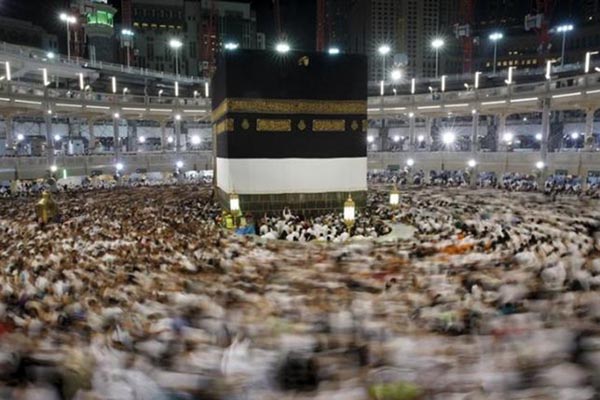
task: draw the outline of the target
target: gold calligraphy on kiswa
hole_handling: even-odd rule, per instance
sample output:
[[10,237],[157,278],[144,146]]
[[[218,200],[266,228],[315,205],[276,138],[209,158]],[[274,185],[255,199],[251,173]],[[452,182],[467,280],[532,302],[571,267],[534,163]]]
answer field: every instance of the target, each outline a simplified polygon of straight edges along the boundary
[[291,120],[287,119],[257,119],[256,130],[259,132],[287,132],[291,131]]
[[341,101],[335,100],[278,100],[256,99],[225,99],[212,113],[212,118],[213,122],[217,121],[228,113],[265,114],[278,114],[295,115],[299,114],[316,115],[367,115],[367,102],[359,100],[345,100]]
[[313,120],[313,131],[318,132],[330,132],[341,131],[339,132],[345,131],[345,120]]
[[217,134],[220,134],[226,132],[230,132],[234,131],[234,119],[230,118],[229,118],[222,121],[215,125],[214,124],[214,128]]

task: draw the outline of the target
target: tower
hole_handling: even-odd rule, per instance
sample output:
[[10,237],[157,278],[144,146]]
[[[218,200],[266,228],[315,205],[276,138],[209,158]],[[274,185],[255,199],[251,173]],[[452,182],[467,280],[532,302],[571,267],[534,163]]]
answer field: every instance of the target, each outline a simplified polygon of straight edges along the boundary
[[[108,0],[76,0],[72,2],[72,9],[77,9],[79,13],[83,18],[82,24],[85,37],[87,46],[87,57],[93,61],[100,61],[113,62],[115,59],[114,24],[114,19],[117,9],[108,4]],[[81,37],[78,42],[83,42]]]

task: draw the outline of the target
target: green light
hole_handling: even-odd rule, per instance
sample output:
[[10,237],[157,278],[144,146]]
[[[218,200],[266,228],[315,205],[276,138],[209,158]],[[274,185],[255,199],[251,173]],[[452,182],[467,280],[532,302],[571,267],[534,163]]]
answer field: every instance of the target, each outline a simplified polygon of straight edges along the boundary
[[67,177],[67,170],[65,169],[63,169],[63,179],[66,179]]
[[106,11],[98,10],[87,14],[87,20],[88,24],[92,25],[96,24],[97,25],[106,25],[112,27],[114,23],[113,18],[113,14]]

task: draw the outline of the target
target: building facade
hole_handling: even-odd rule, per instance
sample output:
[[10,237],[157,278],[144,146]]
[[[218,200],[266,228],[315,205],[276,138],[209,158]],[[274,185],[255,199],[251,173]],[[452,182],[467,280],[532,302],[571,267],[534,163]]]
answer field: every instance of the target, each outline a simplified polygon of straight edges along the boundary
[[[399,2],[399,15],[400,21],[397,38],[405,40],[399,40],[397,46],[397,50],[406,60],[406,75],[412,77],[418,78],[429,77],[435,77],[436,71],[436,59],[435,52],[431,47],[431,41],[440,36],[440,0],[403,0]],[[446,46],[439,50],[440,55],[447,51]],[[445,46],[448,45],[448,41],[445,37]],[[442,73],[442,68],[439,68],[439,72]]]
[[[369,57],[369,81],[388,80],[392,68],[396,65],[405,71],[405,77],[430,78],[435,76],[435,52],[431,47],[431,42],[434,38],[441,37],[445,39],[446,45],[451,45],[452,34],[451,23],[455,22],[458,14],[457,7],[450,6],[457,0],[354,0],[351,4],[349,41],[350,51],[365,54]],[[456,51],[456,46],[440,49],[439,73],[450,72],[453,68],[443,54],[449,54]],[[384,44],[391,46],[391,52],[386,56],[379,55],[378,48]]]
[[[265,36],[256,31],[256,16],[249,4],[226,1],[210,1],[174,0],[167,3],[162,0],[133,0],[132,7],[133,28],[135,32],[135,44],[136,64],[140,67],[175,73],[177,63],[180,74],[210,76],[214,68],[216,54],[220,51],[225,43],[236,43],[241,48],[251,49],[264,48]],[[171,49],[169,42],[173,39],[179,39],[184,45],[178,50]]]
[[[553,18],[545,17],[549,29],[550,41],[547,47],[541,45],[540,33],[533,29],[527,31],[524,24],[525,16],[534,12],[529,5],[517,0],[497,0],[483,3],[478,11],[478,22],[475,27],[475,35],[478,39],[475,51],[475,63],[477,71],[492,72],[494,65],[494,44],[488,39],[491,33],[497,31],[502,33],[503,37],[497,44],[496,71],[503,71],[515,66],[518,70],[528,69],[545,68],[547,59],[553,61],[555,67],[561,64],[563,35],[556,31],[557,26],[566,22],[575,24],[575,29],[567,33],[565,44],[565,64],[583,63],[587,51],[600,50],[600,31],[597,24],[600,8],[600,0],[582,0],[581,5],[569,18],[565,19],[563,14],[555,10]],[[592,57],[592,62],[597,62],[596,57]]]
[[583,10],[584,14],[587,18],[588,22],[589,21],[597,20],[600,16],[600,0],[583,0]]
[[0,17],[0,41],[33,47],[40,48],[50,52],[58,52],[58,39],[56,35],[47,33],[42,27],[35,25],[30,22],[6,17]]

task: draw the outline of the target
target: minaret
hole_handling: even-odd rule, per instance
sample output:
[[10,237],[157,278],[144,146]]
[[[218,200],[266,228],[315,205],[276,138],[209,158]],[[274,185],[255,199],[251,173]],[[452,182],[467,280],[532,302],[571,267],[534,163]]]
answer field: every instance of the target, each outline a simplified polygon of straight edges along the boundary
[[114,19],[117,9],[108,4],[107,0],[77,0],[81,14],[85,17],[83,21],[85,34],[87,38],[87,46],[88,52],[87,57],[92,61],[97,61],[114,62],[116,57],[115,39],[114,32]]

